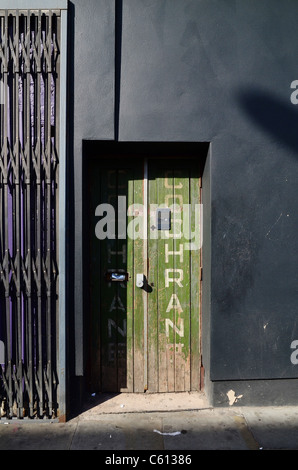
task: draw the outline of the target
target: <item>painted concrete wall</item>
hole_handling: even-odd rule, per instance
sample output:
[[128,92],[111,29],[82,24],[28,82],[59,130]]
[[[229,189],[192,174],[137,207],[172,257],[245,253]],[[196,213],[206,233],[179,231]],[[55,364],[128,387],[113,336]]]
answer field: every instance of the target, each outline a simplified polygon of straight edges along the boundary
[[[127,0],[119,1],[121,18],[117,20],[118,48],[117,57],[119,98],[115,104],[115,47],[115,13],[113,1],[97,0],[73,0],[73,68],[74,116],[73,127],[74,183],[71,193],[74,203],[74,307],[77,330],[76,345],[82,345],[81,325],[83,306],[81,291],[82,281],[82,139],[101,140],[114,140],[115,109],[119,111],[119,141],[210,141],[212,150],[208,161],[210,176],[208,185],[211,211],[210,276],[210,307],[208,314],[205,348],[210,350],[209,372],[212,381],[289,378],[298,377],[298,366],[291,362],[291,342],[297,338],[298,280],[297,270],[298,248],[297,232],[298,142],[298,108],[290,100],[292,80],[298,79],[297,62],[298,41],[296,20],[298,6],[295,0]],[[76,374],[83,374],[82,354],[77,353]]]
[[82,218],[83,210],[83,178],[82,174],[83,164],[83,139],[90,140],[114,140],[114,93],[115,13],[114,2],[103,0],[89,1],[80,0],[70,3],[69,8],[69,122],[70,129],[69,166],[69,193],[68,197],[70,220],[69,238],[70,286],[70,303],[69,308],[70,322],[74,322],[74,328],[71,333],[75,336],[70,339],[71,345],[76,351],[75,374],[82,375],[84,371],[83,336],[83,274],[82,270],[83,258]]

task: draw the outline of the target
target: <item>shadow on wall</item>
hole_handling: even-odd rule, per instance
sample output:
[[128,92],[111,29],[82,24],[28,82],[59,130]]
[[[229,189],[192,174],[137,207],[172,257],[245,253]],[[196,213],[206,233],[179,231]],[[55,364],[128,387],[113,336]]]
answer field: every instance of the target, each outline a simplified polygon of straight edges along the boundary
[[[216,265],[218,279],[226,279],[226,282],[217,286],[217,295],[221,313],[228,313],[242,306],[248,289],[253,286],[256,278],[255,266],[259,259],[260,242],[253,229],[256,225],[255,208],[247,202],[246,197],[242,200],[240,195],[238,195],[239,204],[245,209],[245,217],[239,218],[236,212],[231,211],[231,198],[221,198],[219,207],[213,207],[213,224],[222,228],[224,238],[222,242],[226,248],[222,251],[223,262]],[[278,97],[268,90],[252,88],[250,89],[238,89],[235,99],[242,110],[254,125],[257,131],[261,131],[275,142],[279,147],[293,156],[298,156],[298,106],[293,105],[290,100],[291,91],[289,87],[289,97],[288,102]],[[233,234],[232,238],[224,234]]]
[[290,102],[290,88],[289,91],[289,102],[285,104],[285,101],[278,98],[273,95],[269,91],[256,89],[254,89],[247,91],[240,91],[237,98],[244,110],[254,123],[277,140],[278,140],[290,150],[296,153],[298,152],[298,109]]

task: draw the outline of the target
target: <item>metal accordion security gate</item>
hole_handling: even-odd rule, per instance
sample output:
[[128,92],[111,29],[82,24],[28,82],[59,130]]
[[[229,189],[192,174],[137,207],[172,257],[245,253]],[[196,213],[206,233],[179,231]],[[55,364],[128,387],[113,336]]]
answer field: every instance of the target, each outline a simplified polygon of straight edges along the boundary
[[59,291],[58,274],[59,259],[58,246],[59,129],[60,29],[60,10],[20,10],[0,10],[0,76],[1,96],[0,119],[0,324],[0,410],[2,418],[55,418],[59,413],[57,390],[59,379],[57,352],[58,348],[58,295]]

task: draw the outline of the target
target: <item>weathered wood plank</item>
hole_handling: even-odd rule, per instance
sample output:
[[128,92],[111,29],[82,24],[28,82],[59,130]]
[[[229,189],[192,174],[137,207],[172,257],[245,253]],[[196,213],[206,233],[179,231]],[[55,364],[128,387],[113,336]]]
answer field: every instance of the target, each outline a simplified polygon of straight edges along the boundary
[[[135,280],[134,261],[134,243],[133,239],[127,236],[127,270],[129,274],[129,280],[127,284],[127,384],[126,382],[127,392],[134,392],[134,307],[135,285],[134,278]],[[134,200],[134,180],[132,176],[128,181],[128,189],[127,204],[129,208],[132,205]],[[132,214],[128,213],[127,218],[127,224],[131,224],[133,218]]]
[[[134,186],[133,190],[134,198],[134,219],[132,228],[134,233],[134,272],[135,276],[133,280],[135,286],[136,282],[136,275],[139,274],[145,273],[146,269],[146,261],[143,255],[143,230],[142,219],[144,215],[142,209],[144,202],[144,191],[143,168],[136,168],[135,173]],[[144,392],[144,312],[143,289],[135,287],[134,294],[134,392]]]
[[[117,283],[107,282],[104,276],[111,269],[116,268],[117,260],[117,243],[115,238],[108,237],[101,241],[100,268],[102,279],[101,306],[100,316],[101,332],[102,379],[102,391],[118,392],[117,354],[117,314],[120,301],[117,290]],[[114,169],[109,169],[101,172],[101,202],[111,204],[114,208],[117,207],[117,171]]]
[[[117,260],[117,270],[120,272],[126,273],[128,269],[127,248],[127,238],[124,238],[126,234],[125,232],[126,224],[122,224],[122,220],[126,221],[127,204],[123,202],[127,201],[128,185],[129,180],[132,179],[131,171],[128,169],[118,169],[118,198],[116,218]],[[117,316],[117,348],[118,388],[118,392],[125,388],[127,384],[127,286],[128,282],[117,282],[117,291],[119,302]]]
[[100,323],[99,319],[100,311],[100,288],[102,281],[100,274],[99,264],[100,250],[100,242],[95,235],[95,210],[100,201],[100,173],[97,165],[91,165],[89,172],[89,199],[90,203],[89,210],[89,225],[88,230],[90,235],[89,258],[90,271],[89,276],[90,313],[89,332],[89,353],[88,361],[89,377],[88,390],[91,392],[97,392],[101,391],[100,375],[101,365],[100,340]]
[[[164,230],[159,230],[158,282],[158,300],[159,322],[159,332],[158,336],[159,344],[159,392],[166,392],[174,391],[175,372],[174,367],[174,335],[172,326],[174,322],[174,316],[173,311],[167,312],[168,305],[174,292],[174,284],[173,279],[176,275],[173,271],[173,261],[170,256],[166,263],[166,252],[173,251],[173,224],[172,222],[170,231]],[[163,168],[158,171],[157,181],[158,189],[158,206],[169,207],[173,204],[174,191],[173,193],[173,170]]]
[[[191,362],[190,366],[191,374],[191,390],[200,390],[200,382],[201,354],[200,350],[201,328],[200,324],[201,308],[201,283],[200,279],[201,257],[201,214],[201,209],[198,205],[201,203],[200,196],[201,190],[200,192],[199,178],[200,176],[199,169],[193,167],[191,170],[191,185],[190,189],[191,209],[191,230],[195,235],[193,241],[194,243],[198,242],[199,246],[195,247],[198,249],[191,250],[191,287],[190,291],[191,309]],[[195,217],[197,214],[197,221]]]
[[190,391],[190,292],[190,252],[185,249],[185,240],[183,231],[185,228],[183,225],[183,205],[186,205],[186,211],[189,203],[189,169],[183,169],[181,170],[175,170],[174,187],[174,192],[176,209],[174,213],[175,218],[176,232],[174,240],[174,247],[173,262],[177,275],[179,274],[181,281],[174,284],[174,292],[175,300],[173,301],[175,336],[175,391]]
[[156,175],[154,164],[153,162],[149,160],[148,199],[150,208],[151,204],[152,211],[148,215],[148,291],[148,383],[150,392],[159,392],[158,371],[158,330],[159,326],[158,315],[158,261],[159,255],[158,238],[158,233],[156,219],[156,211],[152,205],[157,205],[157,186],[155,177]]

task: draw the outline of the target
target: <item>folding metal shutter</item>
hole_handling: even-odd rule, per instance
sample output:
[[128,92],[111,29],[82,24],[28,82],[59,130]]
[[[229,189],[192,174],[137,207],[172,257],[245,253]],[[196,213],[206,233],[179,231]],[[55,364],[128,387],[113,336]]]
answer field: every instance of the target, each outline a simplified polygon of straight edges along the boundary
[[47,10],[2,10],[0,14],[0,76],[1,96],[0,119],[1,126],[0,139],[0,337],[3,352],[0,358],[0,415],[10,418],[15,416],[19,418],[28,417],[51,418],[57,416],[57,308],[58,242],[57,231],[59,110],[59,68],[60,12]]

